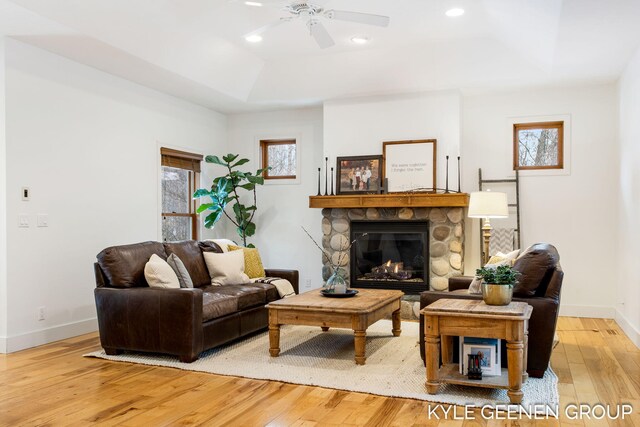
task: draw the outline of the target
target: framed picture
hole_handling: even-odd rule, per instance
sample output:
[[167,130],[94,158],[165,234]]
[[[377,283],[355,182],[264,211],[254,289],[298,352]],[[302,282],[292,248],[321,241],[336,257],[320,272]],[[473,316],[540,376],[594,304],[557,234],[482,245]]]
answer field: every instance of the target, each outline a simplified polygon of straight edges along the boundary
[[462,347],[461,357],[462,367],[462,374],[467,376],[468,370],[468,355],[472,354],[480,356],[480,366],[484,375],[493,376],[497,376],[501,375],[501,372],[497,345],[485,344],[468,344],[464,343]]
[[425,191],[430,192],[436,192],[436,147],[437,141],[433,139],[421,140],[393,141],[383,143],[384,177],[387,181],[387,192]]
[[367,194],[371,193],[376,194],[381,192],[382,162],[382,156],[378,155],[364,156],[338,157],[336,170],[337,194]]

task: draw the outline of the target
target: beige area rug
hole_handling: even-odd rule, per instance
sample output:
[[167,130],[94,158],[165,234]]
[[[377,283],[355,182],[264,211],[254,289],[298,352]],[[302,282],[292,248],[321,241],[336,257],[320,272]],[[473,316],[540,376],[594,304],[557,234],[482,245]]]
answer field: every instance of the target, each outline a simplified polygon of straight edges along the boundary
[[[354,363],[353,332],[348,330],[332,329],[324,333],[318,327],[286,326],[281,327],[280,357],[269,357],[269,340],[266,332],[202,353],[198,360],[190,364],[182,363],[175,357],[164,355],[136,353],[127,353],[117,356],[108,356],[102,350],[84,355],[116,361],[126,362],[266,380],[271,380],[386,396],[409,398],[439,403],[480,406],[489,405],[503,405],[509,402],[505,390],[489,389],[451,385],[443,385],[437,395],[427,395],[425,388],[425,369],[421,359],[418,344],[419,323],[403,322],[401,337],[391,336],[391,321],[381,320],[367,329],[366,364],[360,367]],[[536,412],[545,411],[539,406],[547,405],[555,408],[559,401],[556,374],[549,368],[542,379],[530,378],[524,385],[524,408]]]

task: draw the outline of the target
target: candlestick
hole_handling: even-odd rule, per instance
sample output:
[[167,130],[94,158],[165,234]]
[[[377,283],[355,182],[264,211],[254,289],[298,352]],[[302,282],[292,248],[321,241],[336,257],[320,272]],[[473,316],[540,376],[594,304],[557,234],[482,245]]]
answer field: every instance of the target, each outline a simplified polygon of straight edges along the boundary
[[325,196],[328,196],[328,157],[325,157]]
[[331,196],[334,196],[334,169],[335,168],[331,167]]
[[321,196],[321,169],[319,166],[318,171],[318,191],[317,196]]
[[458,169],[458,193],[462,192],[461,191],[460,182],[460,156],[457,157]]
[[448,172],[449,162],[449,155],[447,155],[446,158],[446,186],[445,193],[449,193],[449,176]]

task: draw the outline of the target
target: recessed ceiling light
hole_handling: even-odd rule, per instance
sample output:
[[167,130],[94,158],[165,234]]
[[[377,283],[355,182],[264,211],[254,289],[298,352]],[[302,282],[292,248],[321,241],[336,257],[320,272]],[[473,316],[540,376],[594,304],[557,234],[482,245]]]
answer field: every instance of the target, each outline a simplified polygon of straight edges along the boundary
[[244,4],[248,6],[258,7],[262,7],[264,5],[260,2],[252,1],[245,1]]
[[257,43],[261,41],[262,41],[262,37],[259,35],[250,35],[245,37],[245,40],[252,43]]
[[465,13],[464,9],[460,8],[451,8],[445,12],[446,16],[451,17],[457,17],[461,16]]
[[369,38],[365,36],[355,36],[351,38],[351,41],[356,44],[365,44],[369,42]]

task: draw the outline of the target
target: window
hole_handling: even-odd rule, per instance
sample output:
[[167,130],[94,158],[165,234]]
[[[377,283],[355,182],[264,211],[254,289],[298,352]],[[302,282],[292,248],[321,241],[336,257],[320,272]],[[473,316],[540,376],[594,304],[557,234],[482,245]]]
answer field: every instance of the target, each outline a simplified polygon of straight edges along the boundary
[[297,160],[296,143],[296,139],[283,139],[279,140],[260,140],[262,156],[262,168],[272,167],[264,173],[264,179],[296,179],[296,174]]
[[203,156],[166,148],[161,148],[162,182],[162,240],[168,242],[194,239],[198,239],[197,226],[196,202],[192,197],[199,182],[200,166]]
[[514,145],[513,168],[521,170],[550,169],[563,169],[563,159],[564,121],[556,121],[552,122],[546,122],[514,124],[514,139],[513,141]]

